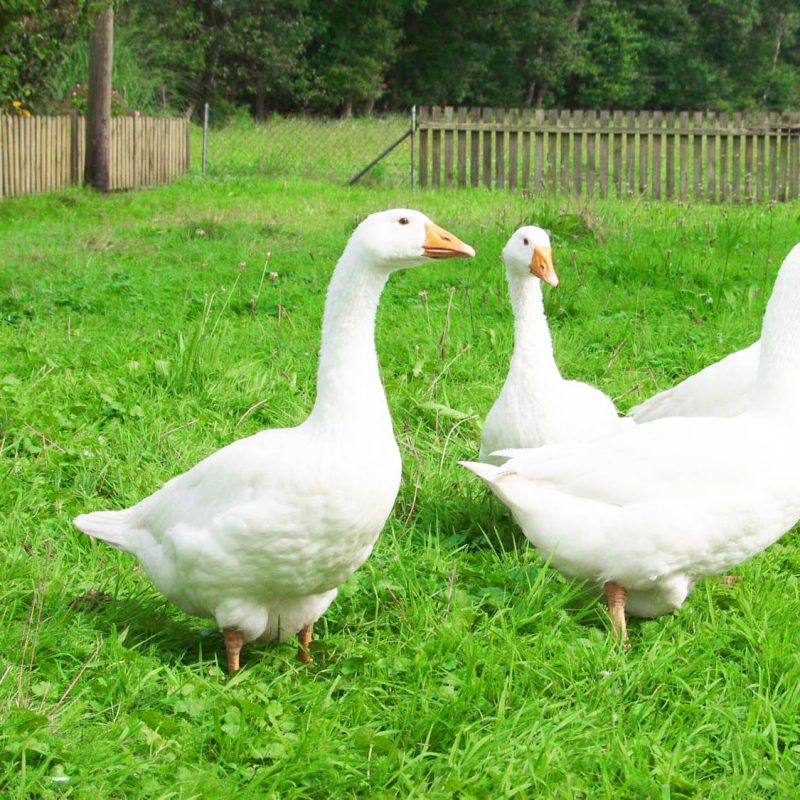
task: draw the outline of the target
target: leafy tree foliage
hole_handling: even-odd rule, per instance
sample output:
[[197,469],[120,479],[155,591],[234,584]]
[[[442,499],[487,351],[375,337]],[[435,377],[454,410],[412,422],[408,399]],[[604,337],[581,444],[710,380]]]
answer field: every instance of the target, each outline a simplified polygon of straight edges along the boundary
[[7,108],[15,99],[35,108],[41,103],[41,87],[49,66],[63,45],[78,38],[87,38],[89,29],[85,6],[80,0],[3,0],[0,4],[0,108]]
[[[800,3],[796,0],[324,0],[115,0],[118,40],[128,65],[118,87],[128,105],[191,109],[212,101],[217,113],[245,107],[259,119],[272,112],[367,113],[374,108],[403,108],[415,103],[606,108],[784,108],[800,106]],[[60,88],[80,82],[81,57],[97,0],[1,0],[0,5],[0,107],[18,99],[37,110],[58,107]]]

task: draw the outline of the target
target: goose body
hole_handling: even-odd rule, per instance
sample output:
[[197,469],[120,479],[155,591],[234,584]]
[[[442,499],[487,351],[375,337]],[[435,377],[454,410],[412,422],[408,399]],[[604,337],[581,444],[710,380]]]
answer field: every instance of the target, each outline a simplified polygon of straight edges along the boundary
[[565,574],[605,587],[616,629],[624,634],[624,607],[637,616],[653,617],[679,609],[698,578],[730,569],[773,543],[800,519],[800,463],[795,455],[800,444],[800,414],[795,401],[800,388],[800,245],[794,248],[781,267],[764,319],[759,369],[749,409],[733,418],[669,418],[622,430],[588,442],[506,453],[511,458],[502,466],[466,463],[507,504],[529,540]]
[[685,417],[706,416],[729,417],[742,413],[750,405],[758,368],[760,345],[758,341],[748,347],[735,352],[712,364],[673,387],[657,394],[627,412],[638,424],[665,417]]
[[504,247],[503,254],[514,317],[514,347],[507,377],[499,395],[486,417],[482,433],[479,460],[499,464],[506,459],[491,454],[497,451],[512,448],[534,448],[552,444],[588,440],[625,424],[620,418],[611,399],[598,389],[581,381],[563,379],[555,359],[552,338],[545,314],[541,283],[559,284],[552,260],[552,250],[547,232],[535,226],[524,226],[515,232]]
[[281,640],[301,634],[301,660],[306,660],[311,627],[335,598],[338,586],[369,556],[395,501],[401,478],[401,461],[379,372],[374,343],[374,321],[380,294],[391,272],[436,258],[475,255],[473,250],[417,212],[401,209],[371,215],[355,230],[331,278],[324,314],[316,402],[310,416],[298,427],[263,431],[224,447],[131,508],[83,514],[74,521],[79,530],[136,556],[158,589],[186,613],[215,619],[225,635],[229,669],[236,671],[241,645],[254,640]]

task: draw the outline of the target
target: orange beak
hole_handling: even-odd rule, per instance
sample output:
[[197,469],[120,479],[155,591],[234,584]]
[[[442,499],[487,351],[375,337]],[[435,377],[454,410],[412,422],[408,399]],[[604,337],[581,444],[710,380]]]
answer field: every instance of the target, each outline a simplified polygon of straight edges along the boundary
[[431,222],[426,222],[426,236],[423,246],[423,252],[427,257],[439,259],[462,257],[475,257],[475,249],[460,240],[452,234]]
[[530,272],[534,275],[553,287],[558,286],[559,280],[554,267],[552,255],[552,248],[540,246],[534,248],[533,256],[530,265]]

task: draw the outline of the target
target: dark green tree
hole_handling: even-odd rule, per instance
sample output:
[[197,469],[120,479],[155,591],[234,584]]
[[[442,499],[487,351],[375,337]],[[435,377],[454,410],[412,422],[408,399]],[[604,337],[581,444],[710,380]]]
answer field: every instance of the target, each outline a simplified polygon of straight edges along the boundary
[[313,104],[318,108],[329,111],[338,110],[344,118],[350,116],[357,104],[369,113],[375,103],[386,91],[385,77],[398,55],[398,46],[403,35],[402,23],[404,10],[410,5],[400,0],[330,0],[312,5],[314,35],[309,47],[309,62],[314,82]]

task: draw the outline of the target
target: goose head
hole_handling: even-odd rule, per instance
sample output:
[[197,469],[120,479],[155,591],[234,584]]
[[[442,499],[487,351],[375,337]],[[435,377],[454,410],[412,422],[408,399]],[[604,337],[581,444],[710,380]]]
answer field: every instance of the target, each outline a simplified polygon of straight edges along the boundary
[[432,259],[444,259],[475,256],[475,250],[452,234],[432,222],[427,216],[416,210],[399,208],[371,214],[357,228],[351,237],[350,244],[365,253],[373,267],[391,272],[401,269],[418,266]]
[[521,277],[532,275],[552,286],[557,286],[559,281],[553,263],[551,243],[547,232],[536,226],[522,226],[512,235],[505,246],[502,253],[503,260],[510,275]]

